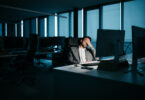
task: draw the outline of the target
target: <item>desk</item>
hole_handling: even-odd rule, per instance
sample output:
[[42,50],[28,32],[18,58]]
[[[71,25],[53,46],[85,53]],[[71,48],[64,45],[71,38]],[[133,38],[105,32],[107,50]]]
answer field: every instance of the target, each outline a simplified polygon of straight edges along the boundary
[[26,55],[26,52],[11,52],[4,51],[0,52],[0,64],[8,63],[7,64],[9,63],[13,63],[13,60],[12,59],[19,56],[23,56],[22,57]]
[[54,73],[55,85],[54,84],[55,90],[55,99],[58,100],[82,100],[106,100],[108,99],[109,100],[113,99],[118,100],[124,100],[133,98],[136,99],[140,99],[141,97],[145,99],[144,92],[145,94],[145,76],[143,76],[143,77],[137,74],[133,73],[124,73],[124,70],[117,71],[115,72],[109,72],[105,71],[93,70],[81,69],[81,67],[75,67],[74,65],[70,65],[68,66],[58,67],[53,69]]

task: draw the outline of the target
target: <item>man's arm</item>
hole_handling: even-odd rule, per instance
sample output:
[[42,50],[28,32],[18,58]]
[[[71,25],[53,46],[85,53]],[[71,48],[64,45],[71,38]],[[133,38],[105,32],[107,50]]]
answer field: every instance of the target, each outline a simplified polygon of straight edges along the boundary
[[96,51],[94,47],[93,46],[90,41],[87,41],[87,43],[90,48],[94,58],[94,60],[98,60],[100,58],[96,57]]
[[96,54],[96,51],[90,41],[87,41],[88,46],[91,48],[94,58]]

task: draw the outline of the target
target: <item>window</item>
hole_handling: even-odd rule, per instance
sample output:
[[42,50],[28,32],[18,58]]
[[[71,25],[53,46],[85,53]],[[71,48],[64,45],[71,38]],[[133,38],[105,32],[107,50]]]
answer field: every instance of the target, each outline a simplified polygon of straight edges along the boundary
[[47,37],[47,18],[44,18],[44,37]]
[[144,27],[145,29],[145,13],[143,13],[145,8],[145,1],[143,0],[134,0],[136,1],[126,2],[124,4],[124,28],[126,33],[125,36],[125,41],[130,42],[132,41],[132,25],[138,26],[140,27]]
[[14,30],[15,33],[15,37],[17,37],[17,24],[15,24],[15,32]]
[[18,22],[17,25],[17,37],[21,37],[21,22]]
[[69,35],[70,37],[74,37],[74,12],[70,12],[69,15]]
[[62,36],[69,37],[69,13],[61,13],[63,14],[59,14],[58,19],[58,24],[59,22],[58,26],[59,32],[58,30],[59,34],[58,32],[59,36]]
[[7,23],[5,23],[5,36],[7,36]]
[[32,18],[32,34],[38,34],[38,18],[34,18],[33,20]]
[[86,12],[87,14],[86,13],[87,17],[87,31],[86,29],[87,33],[86,31],[87,36],[90,36],[92,40],[92,43],[95,49],[96,45],[97,35],[97,30],[99,27],[99,10],[97,9],[93,10],[90,10]]
[[58,36],[58,23],[57,19],[58,19],[57,13],[55,13],[55,32],[54,36]]
[[24,37],[29,37],[30,33],[30,21],[28,20],[24,20]]
[[23,37],[23,20],[21,20],[21,37]]
[[103,29],[120,29],[121,25],[120,27],[121,20],[120,22],[120,2],[119,4],[115,4],[104,6],[103,7]]
[[78,37],[83,37],[84,33],[83,32],[83,10],[84,9],[78,11]]
[[48,19],[47,24],[48,22],[47,26],[48,24],[48,34],[46,34],[50,37],[53,37],[55,34],[55,16],[49,16]]
[[44,25],[45,21],[44,23],[44,18],[41,18],[40,21],[40,26],[39,30],[40,34],[40,37],[44,37],[45,26]]

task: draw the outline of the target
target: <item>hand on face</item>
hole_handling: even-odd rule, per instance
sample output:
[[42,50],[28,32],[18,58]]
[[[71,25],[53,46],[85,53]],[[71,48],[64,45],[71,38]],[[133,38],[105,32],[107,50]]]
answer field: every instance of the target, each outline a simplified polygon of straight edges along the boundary
[[93,48],[93,47],[89,38],[85,38],[84,41],[86,44],[86,48],[88,46],[92,48]]
[[85,38],[82,42],[82,45],[85,49],[87,47],[89,43],[89,39]]

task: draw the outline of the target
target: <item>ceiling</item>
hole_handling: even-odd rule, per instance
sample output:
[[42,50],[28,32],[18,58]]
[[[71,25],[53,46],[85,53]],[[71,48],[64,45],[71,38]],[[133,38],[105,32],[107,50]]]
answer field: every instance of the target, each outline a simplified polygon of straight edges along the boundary
[[75,8],[81,8],[95,6],[103,4],[106,4],[114,2],[125,1],[129,1],[127,0],[0,0],[0,22],[7,22],[18,21],[27,18],[42,16],[47,15],[53,14],[59,12],[67,11],[69,10],[73,10]]

